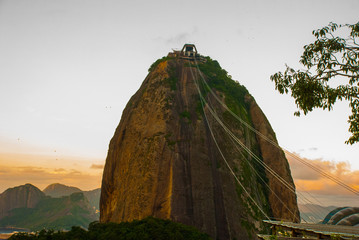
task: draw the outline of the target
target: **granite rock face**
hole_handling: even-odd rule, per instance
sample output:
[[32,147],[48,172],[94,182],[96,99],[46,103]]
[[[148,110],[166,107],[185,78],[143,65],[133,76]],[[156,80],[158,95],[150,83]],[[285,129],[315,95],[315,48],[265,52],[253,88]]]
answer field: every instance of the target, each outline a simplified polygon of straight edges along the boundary
[[[266,175],[268,179],[268,183],[272,191],[269,192],[269,201],[274,217],[284,221],[297,222],[299,221],[299,211],[297,204],[296,195],[291,193],[291,191],[286,187],[278,182],[273,175],[266,171]],[[289,165],[284,153],[281,149],[276,148],[262,137],[257,138],[263,161],[265,163],[273,170],[295,190],[294,183],[290,171]],[[255,101],[251,96],[246,98],[250,106],[250,114],[254,128],[272,142],[277,143],[275,134],[266,117]]]
[[[194,226],[207,233],[215,239],[254,239],[257,231],[263,229],[262,220],[266,219],[265,215],[276,218],[298,221],[299,213],[295,194],[279,183],[260,163],[266,163],[294,188],[288,163],[282,150],[272,145],[235,118],[218,100],[222,101],[245,122],[268,138],[276,142],[276,137],[268,121],[252,97],[244,87],[229,78],[216,61],[208,59],[206,63],[198,63],[199,68],[187,60],[179,59],[165,59],[154,65],[140,88],[129,101],[123,112],[121,120],[110,143],[103,175],[100,205],[100,222],[119,222],[145,218],[150,215]],[[198,87],[205,101],[202,108]],[[212,92],[206,86],[204,80],[211,86]],[[248,153],[245,149],[249,149],[252,154]]]
[[45,198],[45,194],[41,190],[34,186],[30,184],[27,184],[8,189],[0,195],[0,219],[8,215],[11,210],[17,208],[35,208],[39,201]]

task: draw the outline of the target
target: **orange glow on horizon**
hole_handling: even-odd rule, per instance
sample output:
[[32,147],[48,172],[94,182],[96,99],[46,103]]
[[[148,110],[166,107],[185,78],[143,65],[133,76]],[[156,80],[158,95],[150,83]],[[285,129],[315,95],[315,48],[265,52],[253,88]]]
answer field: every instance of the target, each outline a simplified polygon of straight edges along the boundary
[[24,154],[0,153],[0,193],[9,188],[25,184],[30,183],[42,190],[49,185],[53,183],[59,183],[71,186],[77,187],[83,190],[91,190],[101,187],[102,173],[104,159],[90,159],[67,156],[54,156],[42,155]]
[[[310,192],[320,194],[349,195],[352,195],[353,193],[317,172],[305,166],[297,161],[291,156],[287,154],[287,158],[290,165],[291,170],[293,179],[295,183],[297,190]],[[345,162],[335,162],[327,161],[320,159],[313,159],[315,160],[301,158],[309,163],[320,169],[326,173],[353,188],[359,191],[359,170],[352,171],[349,163]]]
[[[0,153],[0,194],[8,188],[30,183],[36,186],[42,190],[51,183],[60,183],[71,186],[77,187],[83,190],[90,190],[101,187],[102,175],[105,160],[97,158],[86,158],[80,157],[64,156],[57,154],[49,155],[18,153]],[[297,190],[321,194],[351,195],[351,193],[328,179],[298,163],[289,156],[287,156],[291,169],[292,174]],[[305,159],[312,164],[324,170],[334,176],[340,179],[353,188],[359,190],[359,171],[351,171],[349,163],[343,162],[336,163],[319,159],[313,160]]]

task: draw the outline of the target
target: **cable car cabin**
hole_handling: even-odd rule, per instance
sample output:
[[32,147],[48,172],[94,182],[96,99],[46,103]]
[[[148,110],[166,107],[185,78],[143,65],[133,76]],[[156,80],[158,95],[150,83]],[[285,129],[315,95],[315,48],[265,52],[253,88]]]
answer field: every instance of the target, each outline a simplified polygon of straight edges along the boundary
[[168,53],[168,57],[173,57],[177,58],[178,57],[180,58],[194,61],[195,60],[202,62],[205,62],[206,60],[205,58],[198,53],[196,48],[194,44],[185,44],[182,49],[181,51],[175,50],[173,50],[173,52]]
[[192,60],[192,59],[196,58],[197,54],[197,50],[194,44],[185,44],[182,49],[180,54],[181,58],[188,59]]

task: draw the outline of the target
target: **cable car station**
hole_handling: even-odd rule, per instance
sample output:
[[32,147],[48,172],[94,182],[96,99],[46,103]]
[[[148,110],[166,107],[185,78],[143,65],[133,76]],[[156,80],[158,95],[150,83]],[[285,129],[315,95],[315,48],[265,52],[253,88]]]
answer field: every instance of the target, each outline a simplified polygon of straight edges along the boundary
[[203,56],[199,54],[195,45],[193,44],[184,44],[182,50],[173,50],[173,52],[168,53],[168,57],[171,57],[184,59],[192,61],[196,61],[205,62],[206,60]]

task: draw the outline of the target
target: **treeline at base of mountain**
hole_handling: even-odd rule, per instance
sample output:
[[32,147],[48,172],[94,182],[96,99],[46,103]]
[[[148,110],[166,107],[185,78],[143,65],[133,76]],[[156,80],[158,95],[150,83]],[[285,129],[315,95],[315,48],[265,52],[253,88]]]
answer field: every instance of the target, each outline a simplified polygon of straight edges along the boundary
[[70,240],[74,239],[79,240],[120,240],[124,239],[129,240],[135,240],[139,239],[144,240],[150,239],[165,240],[169,240],[173,239],[180,240],[207,240],[211,239],[208,235],[199,231],[194,227],[170,221],[151,217],[148,217],[142,220],[135,220],[131,222],[113,223],[105,223],[93,222],[89,224],[88,231],[80,227],[72,227],[70,231],[66,231],[42,230],[36,233],[17,233],[11,236],[8,240],[38,240],[42,239],[51,240]]

